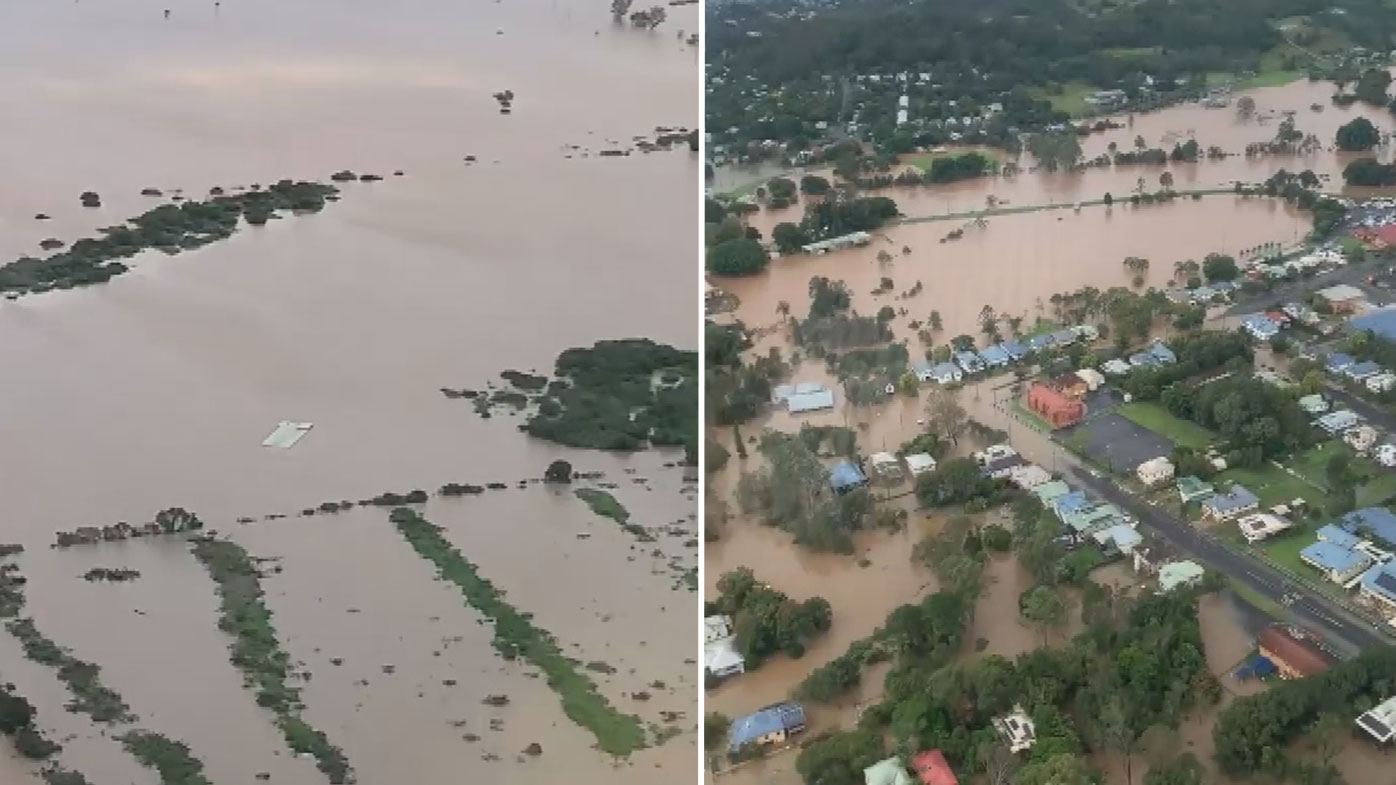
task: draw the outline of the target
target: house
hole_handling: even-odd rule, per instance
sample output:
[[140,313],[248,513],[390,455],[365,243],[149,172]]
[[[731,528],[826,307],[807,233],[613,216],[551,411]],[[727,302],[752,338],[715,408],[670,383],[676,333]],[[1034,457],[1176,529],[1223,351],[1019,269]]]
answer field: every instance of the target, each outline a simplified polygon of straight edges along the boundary
[[1327,542],[1344,549],[1355,549],[1362,540],[1355,535],[1333,524],[1325,524],[1316,533],[1316,538],[1320,541]]
[[1301,409],[1307,414],[1312,417],[1317,417],[1327,411],[1329,407],[1328,403],[1321,394],[1314,394],[1300,397],[1297,402]]
[[1173,591],[1177,588],[1191,586],[1200,582],[1205,575],[1205,571],[1201,566],[1190,560],[1183,560],[1163,564],[1158,571],[1158,577],[1160,590],[1165,593]]
[[1396,561],[1373,565],[1362,577],[1358,595],[1369,604],[1385,613],[1396,613]]
[[1354,451],[1360,454],[1365,454],[1375,443],[1377,439],[1377,433],[1375,429],[1366,425],[1361,425],[1350,429],[1343,434],[1343,441],[1349,445]]
[[1384,371],[1373,376],[1366,378],[1363,382],[1364,386],[1372,393],[1381,393],[1389,391],[1396,386],[1396,374]]
[[1124,519],[1122,513],[1114,504],[1087,502],[1084,506],[1059,512],[1059,517],[1076,535],[1084,537],[1117,524]]
[[1335,313],[1353,313],[1360,309],[1365,301],[1365,295],[1362,290],[1354,286],[1346,284],[1340,284],[1314,292],[1317,297],[1328,304]]
[[1012,469],[1008,476],[1009,482],[1020,489],[1029,490],[1050,481],[1052,476],[1044,469],[1034,464],[1026,464]]
[[1160,456],[1141,463],[1136,468],[1136,474],[1141,483],[1149,488],[1172,479],[1175,471],[1174,464],[1166,457]]
[[864,769],[865,785],[914,785],[906,768],[899,757],[894,756],[878,762]]
[[1027,348],[1032,352],[1040,352],[1051,348],[1056,344],[1051,334],[1045,333],[1032,336],[1027,339]]
[[1242,321],[1241,327],[1254,339],[1260,341],[1267,341],[1279,334],[1280,330],[1280,325],[1264,315],[1255,314],[1245,317]]
[[984,450],[973,453],[971,456],[981,468],[987,467],[990,463],[1013,456],[1018,456],[1017,452],[1010,444],[997,444],[988,446]]
[[1102,549],[1108,554],[1118,553],[1129,556],[1142,542],[1143,538],[1133,526],[1125,523],[1119,523],[1107,528],[1094,532],[1091,536]]
[[1053,378],[1050,382],[1050,386],[1058,392],[1067,397],[1078,400],[1084,397],[1089,390],[1087,383],[1075,373],[1066,373]]
[[1152,367],[1158,364],[1156,359],[1149,352],[1139,352],[1128,356],[1128,362],[1132,368]]
[[835,494],[841,496],[867,485],[867,479],[860,468],[849,460],[842,460],[831,469],[829,477],[830,485]]
[[1358,425],[1361,421],[1360,417],[1352,411],[1344,409],[1331,412],[1318,418],[1315,423],[1318,427],[1330,434],[1338,434]]
[[1009,747],[1011,752],[1016,753],[1030,749],[1036,743],[1034,722],[1019,705],[1015,705],[1011,713],[992,719],[992,723],[995,729],[1002,739]]
[[1021,360],[1029,354],[1029,349],[1021,343],[1015,340],[1006,340],[998,344],[1009,356],[1015,362]]
[[1201,502],[1203,518],[1218,521],[1227,521],[1253,511],[1258,507],[1259,499],[1247,489],[1238,484],[1233,484],[1226,494],[1215,494]]
[[1176,354],[1160,341],[1155,341],[1146,352],[1159,364],[1175,364],[1177,360]]
[[729,730],[729,750],[735,752],[750,744],[754,744],[764,746],[783,743],[804,730],[806,722],[804,709],[799,703],[785,702],[768,706],[734,721]]
[[1350,365],[1342,371],[1342,374],[1349,379],[1355,381],[1362,381],[1371,377],[1375,376],[1381,372],[1381,368],[1377,363],[1370,361],[1363,361]]
[[1325,363],[1325,369],[1328,373],[1336,375],[1341,373],[1347,368],[1356,363],[1356,359],[1346,353],[1333,353],[1326,358]]
[[905,456],[906,464],[912,476],[917,478],[921,475],[935,470],[937,463],[935,459],[930,455],[926,453],[918,453]]
[[1387,468],[1396,468],[1396,445],[1390,444],[1384,444],[1377,447],[1373,454],[1373,459],[1380,465]]
[[1044,384],[1034,382],[1029,389],[1027,397],[1028,407],[1044,419],[1054,428],[1063,428],[1077,423],[1084,417],[1085,407],[1083,403],[1059,392]]
[[1093,342],[1099,338],[1099,331],[1095,326],[1087,324],[1082,324],[1071,328],[1076,334],[1079,339],[1089,342]]
[[872,238],[870,234],[860,231],[801,246],[804,253],[821,254],[853,247],[859,247],[868,245]]
[[1319,540],[1301,550],[1299,555],[1301,561],[1318,570],[1331,582],[1341,585],[1345,584],[1365,571],[1372,563],[1372,558],[1362,551],[1344,548],[1330,542]]
[[791,385],[780,385],[773,389],[773,402],[782,406],[792,413],[803,413],[834,408],[834,393],[829,389],[816,381]]
[[1265,513],[1254,513],[1237,518],[1237,525],[1243,537],[1251,544],[1264,540],[1293,526],[1292,522],[1273,514]]
[[1396,516],[1386,509],[1379,507],[1369,507],[1355,510],[1346,514],[1340,519],[1339,526],[1349,533],[1377,541],[1388,549],[1396,549]]
[[1272,624],[1264,629],[1257,638],[1257,649],[1260,655],[1274,664],[1281,677],[1285,679],[1304,678],[1327,670],[1334,662],[1333,656],[1319,646],[1312,634],[1291,625]]
[[1386,700],[1359,716],[1356,721],[1357,726],[1378,743],[1389,744],[1396,738],[1396,695]]
[[960,382],[963,378],[963,372],[956,364],[949,362],[943,362],[927,369],[927,375],[923,378],[918,370],[918,378],[922,381],[929,381],[943,385]]
[[953,358],[954,362],[967,374],[973,374],[984,370],[986,366],[979,354],[971,350],[959,351],[954,353]]
[[888,452],[879,452],[869,457],[874,472],[881,478],[889,480],[899,480],[902,476],[902,470],[901,463],[896,456]]
[[922,785],[958,785],[958,781],[939,748],[919,753],[912,758],[912,768]]
[[994,479],[1004,479],[1011,475],[1017,468],[1022,466],[1026,462],[1017,453],[988,459],[981,464],[981,474]]
[[1350,319],[1349,324],[1350,328],[1357,331],[1370,332],[1389,341],[1396,340],[1396,308],[1386,307],[1363,316]]
[[1056,500],[1070,493],[1072,488],[1064,482],[1059,480],[1053,480],[1034,487],[1031,492],[1046,506],[1052,506]]
[[1051,333],[1051,337],[1054,345],[1062,347],[1070,346],[1076,343],[1080,337],[1075,328],[1064,328]]
[[1090,368],[1085,368],[1075,371],[1076,376],[1084,382],[1089,392],[1094,392],[1102,387],[1105,383],[1105,377],[1100,372]]
[[1013,358],[1009,354],[1002,346],[996,344],[988,347],[981,351],[979,355],[984,364],[991,368],[1003,367],[1011,363]]
[[704,645],[704,660],[706,672],[716,678],[730,677],[744,672],[744,657],[736,651],[731,618],[726,616],[717,615],[708,617],[704,621],[705,640]]
[[1117,359],[1113,359],[1104,363],[1100,368],[1106,376],[1119,376],[1128,374],[1131,369],[1130,364],[1123,360]]
[[1214,486],[1195,476],[1190,475],[1178,479],[1176,486],[1182,503],[1186,504],[1204,499],[1214,494]]

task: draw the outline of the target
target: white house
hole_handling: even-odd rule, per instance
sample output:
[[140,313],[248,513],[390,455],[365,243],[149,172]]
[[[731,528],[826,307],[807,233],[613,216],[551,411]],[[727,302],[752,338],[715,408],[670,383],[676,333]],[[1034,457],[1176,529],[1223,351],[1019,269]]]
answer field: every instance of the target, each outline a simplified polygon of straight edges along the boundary
[[733,676],[744,672],[744,658],[735,650],[735,637],[732,633],[730,617],[718,615],[705,618],[704,623],[705,642],[704,647],[705,670],[714,677],[721,678]]
[[959,383],[963,378],[963,371],[951,361],[934,365],[920,363],[913,365],[913,371],[920,382],[931,382],[941,384]]
[[930,455],[926,453],[909,454],[905,458],[909,470],[913,477],[919,476],[932,471],[936,468],[937,464],[936,460]]
[[1317,416],[1321,415],[1328,410],[1329,404],[1321,394],[1314,394],[1301,397],[1298,400],[1298,404],[1305,413],[1311,416]]
[[1380,393],[1388,391],[1396,386],[1396,374],[1384,371],[1363,381],[1368,390],[1374,393]]
[[1035,744],[1036,738],[1034,723],[1020,705],[1015,705],[1011,713],[992,719],[993,726],[1008,746],[1012,753],[1018,753],[1029,749]]
[[1239,530],[1248,543],[1254,544],[1275,535],[1292,527],[1292,523],[1286,519],[1269,513],[1254,513],[1237,518],[1237,523]]
[[1375,443],[1377,439],[1377,432],[1371,426],[1361,425],[1350,429],[1343,434],[1343,441],[1360,454],[1365,454]]
[[1152,487],[1160,483],[1169,481],[1174,477],[1175,467],[1167,457],[1160,456],[1142,463],[1136,468],[1136,473],[1141,483],[1148,487]]
[[1373,455],[1374,460],[1380,465],[1387,468],[1391,468],[1396,467],[1396,445],[1390,444],[1383,444],[1376,448]]

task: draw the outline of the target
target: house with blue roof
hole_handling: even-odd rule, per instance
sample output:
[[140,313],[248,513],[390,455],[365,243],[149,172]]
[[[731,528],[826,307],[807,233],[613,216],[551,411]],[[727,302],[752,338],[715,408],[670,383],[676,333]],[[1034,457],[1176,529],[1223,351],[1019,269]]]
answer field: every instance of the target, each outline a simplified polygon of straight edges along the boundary
[[1092,504],[1078,510],[1069,510],[1063,513],[1061,517],[1066,525],[1075,533],[1080,536],[1086,536],[1123,522],[1123,517],[1119,509],[1115,505],[1107,503]]
[[1242,328],[1254,339],[1260,341],[1267,341],[1279,334],[1281,326],[1263,315],[1255,314],[1242,319]]
[[1041,334],[1030,337],[1027,341],[1027,345],[1030,351],[1035,352],[1043,351],[1051,348],[1055,343],[1051,334]]
[[1010,357],[1014,361],[1020,360],[1027,356],[1029,349],[1021,343],[1015,340],[1007,340],[1000,343],[999,345]]
[[1356,362],[1355,358],[1345,353],[1333,353],[1328,356],[1325,361],[1325,370],[1331,374],[1339,374]]
[[1051,335],[1054,344],[1061,346],[1069,346],[1073,344],[1078,340],[1079,336],[1077,332],[1074,328],[1066,328],[1053,332]]
[[1359,596],[1384,613],[1396,614],[1396,561],[1373,565],[1363,576],[1360,583]]
[[1005,351],[1001,345],[995,344],[980,351],[979,355],[981,359],[988,367],[993,368],[1005,366],[1012,362],[1012,357]]
[[1333,524],[1326,524],[1316,532],[1316,536],[1319,541],[1327,542],[1341,548],[1354,549],[1360,543],[1360,538]]
[[1128,362],[1133,368],[1152,367],[1159,364],[1157,359],[1149,352],[1139,352],[1128,356]]
[[954,362],[967,374],[973,374],[984,370],[985,366],[984,362],[976,351],[966,351],[954,352]]
[[1201,503],[1203,518],[1221,521],[1226,521],[1257,509],[1260,500],[1254,494],[1244,487],[1238,484],[1233,484],[1227,493],[1217,493],[1205,499]]
[[1217,281],[1209,284],[1212,289],[1216,292],[1226,294],[1236,290],[1239,285],[1232,281]]
[[868,480],[860,468],[851,461],[845,459],[841,461],[830,470],[829,477],[830,485],[835,494],[842,496],[852,491],[867,485]]
[[1318,570],[1330,581],[1342,585],[1357,577],[1371,565],[1373,560],[1369,555],[1359,550],[1345,548],[1330,542],[1319,540],[1300,550],[1300,560]]
[[1155,341],[1147,351],[1158,363],[1165,364],[1175,364],[1177,360],[1176,354],[1161,342]]
[[1369,331],[1390,341],[1396,341],[1396,308],[1389,307],[1376,310],[1365,315],[1353,317],[1349,321],[1349,325],[1354,329],[1360,331]]
[[1377,363],[1370,361],[1364,361],[1350,365],[1342,371],[1342,375],[1354,381],[1362,381],[1380,373],[1382,369]]
[[729,750],[735,752],[751,744],[766,746],[784,743],[805,729],[806,721],[804,709],[799,703],[785,702],[765,707],[751,714],[739,718],[733,722],[729,729]]
[[1396,550],[1396,516],[1386,509],[1379,507],[1369,507],[1352,511],[1341,517],[1339,526],[1347,532],[1376,541],[1389,550]]
[[1085,492],[1080,490],[1072,490],[1052,500],[1052,507],[1057,516],[1064,521],[1066,514],[1079,511],[1089,506],[1090,501]]

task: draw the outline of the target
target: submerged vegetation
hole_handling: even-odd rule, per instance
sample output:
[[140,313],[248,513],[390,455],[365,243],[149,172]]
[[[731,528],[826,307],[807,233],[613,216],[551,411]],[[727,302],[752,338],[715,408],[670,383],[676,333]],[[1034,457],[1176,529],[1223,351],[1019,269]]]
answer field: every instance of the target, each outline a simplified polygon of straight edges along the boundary
[[630,522],[630,512],[608,492],[596,489],[584,488],[574,490],[574,495],[586,503],[593,513],[613,520],[625,531],[643,542],[652,542],[655,538],[644,527]]
[[179,204],[162,204],[120,225],[103,228],[103,237],[79,239],[66,249],[45,258],[23,257],[0,267],[0,291],[26,293],[70,288],[106,282],[130,269],[123,261],[147,250],[157,249],[169,254],[195,249],[232,235],[243,217],[251,225],[263,224],[283,210],[298,213],[318,212],[338,191],[333,186],[301,181],[283,180],[265,189],[250,190],[240,194],[214,196],[204,201],[185,201]]
[[500,590],[479,574],[476,566],[466,559],[442,534],[440,529],[409,508],[398,508],[391,513],[390,521],[418,554],[435,565],[441,578],[457,585],[469,605],[494,622],[494,648],[506,659],[523,658],[543,671],[551,688],[559,695],[564,712],[574,722],[592,732],[600,749],[612,755],[626,756],[646,745],[645,729],[637,717],[619,712],[598,691],[596,686],[574,662],[565,656],[550,634],[534,625],[528,616],[509,605]]
[[188,746],[158,734],[141,731],[132,731],[118,737],[124,748],[142,764],[157,771],[160,776],[162,785],[212,785],[212,781],[203,775],[203,764],[191,755]]
[[298,754],[310,754],[315,758],[317,767],[335,785],[352,782],[352,769],[342,751],[330,743],[323,732],[312,727],[300,717],[303,707],[298,689],[290,684],[291,668],[290,657],[281,647],[272,623],[272,614],[264,603],[259,571],[254,561],[242,547],[229,541],[206,537],[194,541],[192,551],[217,585],[221,615],[218,627],[234,639],[230,647],[230,661],[244,673],[246,687],[255,688],[257,704],[272,711],[289,747]]
[[746,671],[754,670],[768,657],[780,651],[793,658],[802,657],[808,643],[828,630],[832,622],[832,608],[826,599],[817,597],[796,601],[777,589],[757,581],[751,569],[743,567],[725,574],[719,579],[717,596],[706,601],[705,616],[726,615],[733,618],[736,647],[744,658]]
[[614,451],[632,451],[654,446],[683,446],[687,465],[696,465],[698,430],[698,353],[681,350],[646,339],[600,341],[590,348],[567,349],[556,359],[554,379],[543,384],[541,377],[507,371],[504,376],[517,390],[497,390],[487,396],[481,392],[442,390],[447,397],[472,399],[481,415],[488,415],[494,405],[508,405],[518,409],[534,406],[526,423],[518,427],[531,436],[574,447]]

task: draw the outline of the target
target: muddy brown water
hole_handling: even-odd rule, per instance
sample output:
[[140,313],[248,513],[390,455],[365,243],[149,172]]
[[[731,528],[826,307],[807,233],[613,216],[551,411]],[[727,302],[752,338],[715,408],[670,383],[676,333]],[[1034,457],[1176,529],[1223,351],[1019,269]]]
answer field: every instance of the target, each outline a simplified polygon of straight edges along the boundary
[[[181,543],[146,541],[50,552],[55,531],[122,520],[145,521],[164,506],[184,505],[258,555],[283,560],[265,584],[284,647],[308,670],[306,717],[343,748],[364,782],[444,783],[490,775],[587,782],[646,781],[693,770],[696,593],[672,590],[671,558],[692,565],[695,550],[667,534],[643,548],[569,495],[536,486],[432,503],[427,510],[487,576],[582,661],[603,660],[620,670],[595,679],[620,708],[662,725],[661,711],[685,712],[684,734],[619,765],[591,748],[591,735],[569,722],[546,684],[493,654],[489,629],[387,525],[385,509],[238,526],[234,519],[452,482],[516,482],[564,456],[579,470],[604,471],[640,525],[693,524],[696,499],[668,451],[629,457],[571,450],[522,437],[515,416],[482,420],[438,387],[479,387],[506,368],[547,370],[563,348],[633,335],[696,347],[691,260],[672,239],[691,236],[699,167],[686,148],[620,158],[594,157],[662,126],[697,126],[697,52],[674,37],[699,25],[696,9],[676,6],[655,33],[614,27],[605,7],[568,0],[472,5],[422,0],[397,5],[236,0],[193,8],[155,2],[59,4],[22,0],[0,9],[6,184],[0,191],[0,259],[37,252],[41,238],[78,239],[158,205],[142,187],[189,195],[287,177],[322,180],[341,168],[384,175],[385,182],[345,184],[342,200],[314,216],[286,218],[185,255],[141,254],[132,272],[106,285],[0,304],[0,365],[11,370],[0,394],[0,474],[9,510],[0,540],[24,543],[29,609],[44,633],[96,663],[147,727],[187,741],[217,782],[249,781],[259,771],[292,785],[325,781],[309,761],[295,760],[228,660],[212,584]],[[50,670],[26,661],[11,637],[0,634],[0,671],[39,707],[41,725],[66,745],[59,761],[108,782],[156,782],[85,718],[62,710],[68,696]],[[310,435],[286,452],[259,446],[280,419],[314,421]],[[144,574],[131,584],[88,584],[77,577],[90,566],[133,566]],[[19,782],[32,765],[0,756],[0,780]],[[501,117],[491,92],[514,90],[513,115]],[[485,693],[510,693],[509,707],[481,706]],[[519,764],[514,756],[535,740],[545,753]],[[79,207],[83,190],[101,194],[101,209]]]

